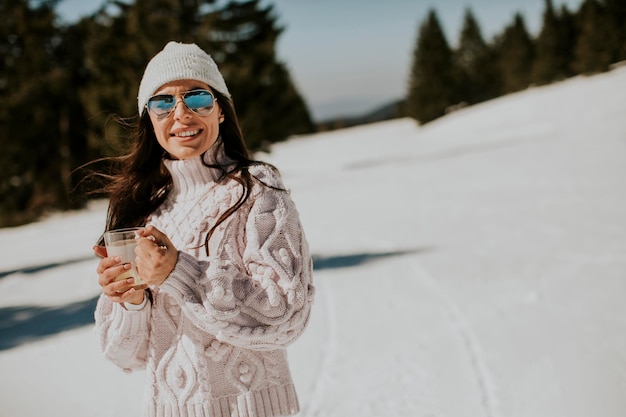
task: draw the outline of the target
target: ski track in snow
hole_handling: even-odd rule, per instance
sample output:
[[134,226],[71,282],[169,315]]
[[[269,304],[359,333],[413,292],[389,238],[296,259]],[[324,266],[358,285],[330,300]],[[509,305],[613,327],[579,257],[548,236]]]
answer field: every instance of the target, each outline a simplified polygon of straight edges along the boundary
[[326,342],[323,350],[322,363],[319,367],[313,383],[313,391],[308,404],[303,409],[299,415],[302,417],[311,417],[320,415],[320,409],[323,402],[323,397],[324,383],[330,378],[332,365],[336,358],[338,349],[337,342],[337,312],[334,310],[336,305],[333,294],[329,285],[317,285],[318,291],[321,289],[325,298],[326,326]]
[[415,271],[417,279],[421,279],[439,298],[447,310],[452,325],[457,331],[467,351],[468,356],[475,374],[476,382],[480,392],[485,417],[498,417],[496,410],[497,401],[495,391],[496,385],[490,375],[483,353],[481,346],[476,336],[467,321],[463,319],[463,315],[458,307],[446,293],[436,280],[416,257],[411,257],[409,261],[413,270]]

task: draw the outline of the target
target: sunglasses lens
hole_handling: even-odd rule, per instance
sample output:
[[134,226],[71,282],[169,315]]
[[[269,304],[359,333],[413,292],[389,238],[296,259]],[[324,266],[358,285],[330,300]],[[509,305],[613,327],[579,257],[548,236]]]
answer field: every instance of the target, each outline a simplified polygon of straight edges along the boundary
[[214,106],[214,98],[210,91],[204,90],[195,90],[186,93],[183,98],[183,100],[186,106],[193,111],[201,115],[205,115],[210,113]]
[[170,113],[173,109],[176,103],[176,98],[171,95],[158,95],[151,97],[148,101],[147,106],[148,110],[157,116],[164,116]]

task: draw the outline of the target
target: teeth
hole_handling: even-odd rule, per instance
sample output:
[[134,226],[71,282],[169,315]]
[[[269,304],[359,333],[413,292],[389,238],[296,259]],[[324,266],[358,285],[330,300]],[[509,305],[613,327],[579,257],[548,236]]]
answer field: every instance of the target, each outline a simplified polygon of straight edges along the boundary
[[195,130],[193,131],[189,131],[181,132],[177,134],[176,135],[176,136],[183,137],[187,137],[195,135],[199,133],[201,131],[199,130]]

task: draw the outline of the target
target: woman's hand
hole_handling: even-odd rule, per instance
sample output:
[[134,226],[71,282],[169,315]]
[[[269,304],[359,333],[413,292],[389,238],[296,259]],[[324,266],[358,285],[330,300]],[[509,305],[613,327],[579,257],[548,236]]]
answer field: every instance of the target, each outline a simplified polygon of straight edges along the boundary
[[102,258],[96,270],[99,276],[98,282],[101,287],[104,294],[109,297],[111,301],[120,303],[127,302],[134,304],[141,304],[143,300],[144,294],[143,288],[134,288],[134,278],[130,278],[123,280],[115,281],[115,278],[130,269],[131,265],[128,263],[123,264],[120,257],[107,257],[107,252],[105,247],[96,245],[93,249],[97,256]]
[[138,273],[142,280],[149,285],[159,286],[165,281],[176,265],[178,258],[178,251],[166,235],[153,226],[149,226],[136,232],[140,237],[135,253],[137,256],[135,260]]

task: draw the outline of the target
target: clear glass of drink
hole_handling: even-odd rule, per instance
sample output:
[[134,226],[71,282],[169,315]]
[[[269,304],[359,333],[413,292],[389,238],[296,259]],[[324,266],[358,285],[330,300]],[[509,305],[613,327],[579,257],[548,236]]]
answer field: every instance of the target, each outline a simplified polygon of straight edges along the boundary
[[116,277],[114,281],[118,281],[133,277],[134,279],[134,288],[138,289],[147,287],[138,274],[135,263],[135,250],[139,237],[136,232],[142,228],[129,228],[112,230],[105,232],[104,239],[107,251],[107,256],[111,257],[122,256],[122,263],[131,263],[131,269]]

